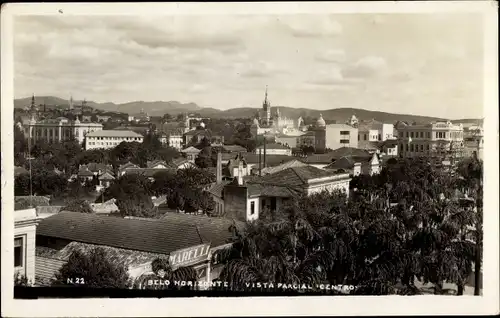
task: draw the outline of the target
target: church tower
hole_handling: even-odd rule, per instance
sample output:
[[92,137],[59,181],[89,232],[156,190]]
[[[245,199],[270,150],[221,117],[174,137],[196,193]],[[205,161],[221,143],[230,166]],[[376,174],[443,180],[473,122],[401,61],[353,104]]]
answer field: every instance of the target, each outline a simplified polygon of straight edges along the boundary
[[70,96],[69,105],[69,110],[72,110],[73,108],[73,100],[72,96]]
[[271,106],[268,100],[268,89],[266,84],[265,98],[263,104],[263,110],[265,114],[265,123],[266,125],[270,125],[271,123]]

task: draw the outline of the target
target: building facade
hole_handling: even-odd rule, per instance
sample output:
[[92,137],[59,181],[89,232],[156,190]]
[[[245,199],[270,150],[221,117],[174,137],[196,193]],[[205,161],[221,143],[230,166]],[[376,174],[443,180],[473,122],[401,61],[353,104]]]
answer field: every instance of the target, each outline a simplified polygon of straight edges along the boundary
[[96,149],[110,149],[115,147],[122,142],[135,142],[142,143],[144,136],[133,131],[125,130],[99,130],[87,134],[85,138],[85,150]]
[[315,147],[316,151],[324,151],[327,149],[331,149],[333,150],[344,147],[358,148],[358,129],[349,125],[343,124],[330,124],[328,125],[317,125],[315,136]]
[[387,124],[383,123],[373,120],[370,121],[364,122],[359,123],[358,128],[358,141],[384,141],[388,139],[394,139],[394,124]]
[[31,207],[30,209],[16,210],[14,213],[14,273],[27,278],[30,283],[35,283],[35,253],[36,229],[38,221],[36,209]]
[[[266,154],[267,155],[280,155],[291,156],[292,152],[291,148],[281,144],[275,143],[271,143],[273,144],[267,144],[265,148]],[[255,154],[264,153],[264,145],[257,147],[254,152]]]
[[445,156],[451,154],[457,156],[463,156],[464,146],[464,136],[462,124],[455,125],[449,122],[439,122],[422,125],[407,125],[402,127],[398,130],[399,154],[404,157],[435,156]]
[[77,119],[73,121],[63,117],[55,119],[49,119],[37,121],[32,118],[27,125],[24,126],[25,137],[26,135],[34,141],[39,140],[44,140],[50,143],[57,142],[61,142],[67,140],[76,139],[79,143],[83,143],[87,134],[93,132],[102,130],[103,128],[102,124],[98,123],[85,122],[81,122]]

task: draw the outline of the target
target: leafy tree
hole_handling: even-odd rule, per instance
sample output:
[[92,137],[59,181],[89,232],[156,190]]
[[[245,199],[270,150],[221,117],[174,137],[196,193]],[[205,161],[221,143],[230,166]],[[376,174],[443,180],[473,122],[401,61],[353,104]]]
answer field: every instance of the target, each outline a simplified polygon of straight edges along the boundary
[[85,252],[75,251],[71,254],[67,263],[63,265],[56,275],[56,280],[53,285],[67,285],[69,280],[74,282],[76,278],[83,279],[84,284],[76,284],[73,286],[81,286],[95,288],[127,288],[129,285],[129,277],[125,267],[112,262],[104,249],[99,247],[95,247]]
[[31,286],[34,284],[25,276],[18,272],[17,271],[14,275],[14,286],[18,286],[27,287]]
[[200,168],[202,169],[210,167],[213,167],[214,165],[212,158],[212,147],[208,146],[203,148],[202,149],[195,160],[195,164]]
[[25,173],[15,177],[14,184],[14,195],[17,196],[25,196],[30,194],[30,179],[29,174]]
[[80,199],[75,199],[77,200],[72,200],[68,202],[66,206],[62,208],[63,211],[67,211],[83,213],[94,213],[94,212],[90,205],[88,201]]
[[23,166],[25,163],[25,153],[27,152],[28,148],[28,144],[23,132],[16,124],[14,127],[14,162],[16,166]]
[[151,217],[157,216],[158,211],[153,205],[151,198],[153,193],[153,188],[149,180],[145,177],[141,175],[127,174],[114,181],[114,183],[95,201],[100,202],[103,200],[102,195],[106,198],[114,198],[122,216]]
[[[156,258],[152,263],[152,267],[153,273],[139,278],[138,279],[135,284],[137,288],[139,285],[143,285],[145,289],[150,289],[179,290],[188,290],[194,288],[191,286],[183,286],[177,285],[172,282],[177,281],[177,282],[184,281],[189,281],[193,282],[197,280],[197,272],[191,267],[182,267],[175,269],[172,268],[168,259],[160,258]],[[155,286],[157,285],[148,285],[147,282],[149,280],[167,280],[171,282],[169,286],[163,285]]]

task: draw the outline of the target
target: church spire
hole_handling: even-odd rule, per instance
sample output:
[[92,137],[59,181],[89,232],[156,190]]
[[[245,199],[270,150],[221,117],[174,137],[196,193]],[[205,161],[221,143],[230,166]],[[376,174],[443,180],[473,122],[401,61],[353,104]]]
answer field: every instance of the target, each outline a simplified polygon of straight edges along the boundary
[[265,98],[264,103],[267,104],[268,104],[268,98],[267,100],[268,94],[268,85],[266,85],[265,94]]
[[36,106],[35,105],[35,97],[34,93],[33,93],[31,101],[31,109],[34,110]]

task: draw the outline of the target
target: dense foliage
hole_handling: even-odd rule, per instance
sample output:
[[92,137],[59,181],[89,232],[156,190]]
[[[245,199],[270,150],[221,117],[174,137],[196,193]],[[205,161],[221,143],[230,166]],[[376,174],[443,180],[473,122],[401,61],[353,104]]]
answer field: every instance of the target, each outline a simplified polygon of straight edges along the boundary
[[231,249],[220,252],[218,256],[226,265],[219,279],[230,282],[233,290],[243,289],[246,283],[271,282],[310,284],[315,289],[321,284],[343,284],[356,286],[354,294],[419,294],[418,283],[432,283],[435,287],[435,293],[444,293],[442,286],[445,281],[458,285],[458,295],[463,293],[465,284],[473,269],[481,249],[481,244],[479,240],[478,215],[471,206],[462,204],[461,194],[469,178],[480,177],[479,169],[465,169],[472,177],[440,170],[423,160],[403,160],[389,166],[376,176],[363,176],[355,178],[349,200],[343,199],[339,193],[321,193],[293,200],[277,213],[270,214],[248,226],[239,236]]
[[56,279],[53,285],[68,285],[68,282],[72,282],[76,286],[98,288],[127,288],[129,285],[129,277],[125,267],[112,262],[104,249],[99,247],[94,247],[85,252],[78,251],[74,251],[70,256],[67,263],[63,265],[56,275]]

